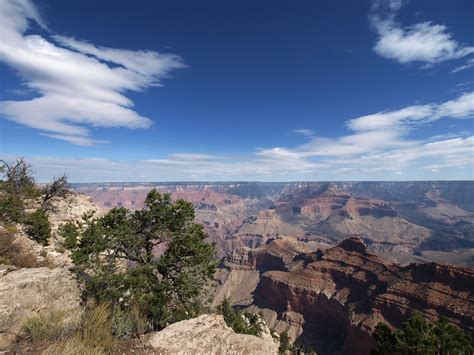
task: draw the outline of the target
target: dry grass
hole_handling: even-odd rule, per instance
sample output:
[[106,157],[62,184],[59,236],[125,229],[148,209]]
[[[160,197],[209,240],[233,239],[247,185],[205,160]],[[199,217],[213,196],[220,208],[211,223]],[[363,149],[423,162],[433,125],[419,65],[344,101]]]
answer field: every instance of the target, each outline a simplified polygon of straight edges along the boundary
[[26,251],[18,244],[14,243],[15,239],[14,234],[10,232],[6,231],[0,231],[0,264],[13,265],[22,268],[30,268],[45,267],[54,268],[54,265],[51,260],[44,256],[43,259],[39,259],[36,255],[28,251]]
[[52,341],[73,333],[78,326],[77,322],[75,322],[68,320],[68,316],[64,310],[54,310],[49,312],[44,312],[27,319],[23,325],[23,328],[33,342],[42,341]]
[[83,318],[81,325],[75,333],[64,340],[48,347],[42,354],[55,355],[63,354],[78,355],[93,355],[108,354],[112,353],[116,345],[116,340],[112,333],[111,309],[109,305],[102,303],[87,310]]

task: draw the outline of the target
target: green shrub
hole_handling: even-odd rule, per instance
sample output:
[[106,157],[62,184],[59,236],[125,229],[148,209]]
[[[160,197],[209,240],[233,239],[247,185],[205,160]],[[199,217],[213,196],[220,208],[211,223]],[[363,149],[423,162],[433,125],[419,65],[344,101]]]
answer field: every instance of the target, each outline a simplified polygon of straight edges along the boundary
[[264,325],[263,317],[259,314],[251,313],[249,312],[243,313],[239,310],[234,310],[227,298],[225,298],[220,306],[220,310],[227,325],[233,329],[236,333],[247,334],[258,336],[262,333]]
[[80,232],[79,228],[74,222],[70,221],[60,225],[58,229],[58,233],[63,239],[63,243],[64,247],[68,249],[72,249],[76,247],[78,238]]
[[7,223],[4,223],[3,226],[7,232],[11,234],[15,234],[19,232],[19,230],[16,225],[11,224]]
[[474,354],[473,340],[469,334],[465,333],[457,326],[449,322],[446,318],[442,317],[436,322],[432,323],[427,321],[422,315],[415,313],[411,318],[404,322],[401,328],[393,331],[386,325],[382,323],[378,324],[373,334],[375,340],[377,345],[371,354],[387,354],[396,353],[404,355],[419,354],[431,354],[435,355],[452,354]]
[[2,220],[15,223],[19,223],[23,222],[25,217],[24,208],[24,203],[20,195],[1,194],[0,197],[0,216]]
[[[12,223],[26,223],[28,236],[41,244],[46,245],[51,234],[50,226],[46,215],[54,210],[54,206],[52,202],[55,198],[65,198],[69,192],[67,179],[65,175],[54,180],[44,188],[40,188],[36,185],[31,165],[27,164],[22,158],[12,162],[8,162],[0,159],[0,220]],[[33,202],[40,202],[40,208],[36,211],[30,214],[25,213],[26,206],[30,205]]]
[[147,329],[147,323],[146,319],[141,312],[137,306],[134,306],[126,309],[122,309],[121,307],[115,307],[112,317],[113,327],[113,332],[116,337],[128,339],[145,333]]
[[0,174],[3,178],[0,188],[0,218],[5,221],[19,223],[23,222],[25,215],[24,211],[25,207],[25,201],[28,199],[36,199],[39,195],[39,190],[36,186],[34,180],[31,166],[22,159],[19,159],[10,163],[0,159]]
[[42,245],[48,245],[49,239],[51,236],[51,229],[49,221],[46,215],[42,210],[39,209],[34,212],[28,215],[25,222],[26,226],[26,232],[29,237],[37,242]]
[[284,332],[280,334],[280,341],[279,350],[279,354],[285,354],[286,352],[291,350],[291,346],[288,334],[286,333],[288,332]]

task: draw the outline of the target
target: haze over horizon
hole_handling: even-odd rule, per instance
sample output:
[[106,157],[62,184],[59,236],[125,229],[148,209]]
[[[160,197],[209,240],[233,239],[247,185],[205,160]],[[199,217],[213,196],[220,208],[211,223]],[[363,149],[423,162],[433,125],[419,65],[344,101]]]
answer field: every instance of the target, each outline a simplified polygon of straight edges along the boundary
[[420,180],[474,180],[474,164],[474,2],[468,0],[444,1],[386,0],[353,2],[345,0],[326,2],[246,1],[117,1],[3,0],[0,4],[0,159],[23,157],[34,166],[37,180],[41,182],[66,172],[72,182],[247,181],[394,181]]

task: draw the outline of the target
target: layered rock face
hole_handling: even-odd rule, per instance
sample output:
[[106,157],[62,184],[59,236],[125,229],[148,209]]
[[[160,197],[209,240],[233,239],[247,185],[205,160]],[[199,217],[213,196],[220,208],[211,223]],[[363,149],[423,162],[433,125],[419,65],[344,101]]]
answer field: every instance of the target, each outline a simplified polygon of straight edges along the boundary
[[177,354],[204,354],[208,355],[233,354],[239,355],[256,354],[266,355],[278,353],[278,346],[268,333],[262,337],[234,333],[232,329],[227,326],[222,316],[218,315],[203,315],[196,318],[175,323],[167,327],[163,330],[151,336],[150,341],[150,345],[160,354],[166,355]]
[[211,241],[216,242],[219,258],[239,247],[257,248],[264,245],[271,238],[289,237],[302,240],[321,248],[335,246],[341,241],[353,235],[361,236],[371,251],[401,263],[435,261],[467,265],[474,265],[474,205],[471,197],[474,193],[474,182],[469,181],[453,182],[305,182],[283,183],[201,183],[95,184],[75,185],[76,189],[91,196],[103,212],[115,206],[123,206],[133,209],[142,207],[146,195],[152,188],[171,193],[174,198],[181,198],[194,202],[197,222],[204,225]]
[[331,183],[318,188],[310,186],[293,192],[281,197],[277,204],[277,212],[283,216],[286,222],[305,226],[305,230],[312,230],[321,239],[331,243],[337,242],[352,235],[361,235],[369,241],[371,250],[376,251],[413,252],[419,244],[431,236],[431,231],[423,226],[417,225],[403,218],[387,203],[382,200],[365,196],[352,195],[336,184]]
[[[380,321],[396,327],[416,311],[433,320],[443,315],[466,330],[474,330],[474,269],[436,264],[413,264],[403,267],[369,253],[360,238],[352,238],[342,242],[338,246],[322,252],[295,254],[289,263],[288,253],[281,259],[286,261],[284,268],[272,269],[271,265],[263,265],[260,281],[253,291],[253,306],[262,309],[268,317],[267,322],[271,326],[278,326],[279,330],[288,330],[290,334],[314,346],[318,353],[329,354],[338,351],[349,354],[368,354],[374,343],[371,333]],[[265,248],[271,249],[271,243],[252,254],[262,255],[266,253]],[[270,254],[276,252],[274,247]]]

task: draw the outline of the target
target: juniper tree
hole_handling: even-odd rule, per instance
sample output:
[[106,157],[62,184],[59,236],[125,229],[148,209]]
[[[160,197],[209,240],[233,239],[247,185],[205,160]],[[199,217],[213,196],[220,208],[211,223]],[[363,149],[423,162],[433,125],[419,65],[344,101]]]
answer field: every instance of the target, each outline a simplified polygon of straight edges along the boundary
[[155,189],[148,193],[143,209],[132,212],[123,207],[111,209],[104,217],[95,218],[90,214],[85,216],[82,223],[74,225],[70,223],[61,229],[66,239],[66,245],[71,249],[77,275],[85,284],[84,298],[109,302],[118,307],[138,306],[155,329],[163,327],[168,323],[197,315],[202,305],[201,296],[206,284],[213,276],[215,269],[215,246],[206,242],[207,235],[201,225],[194,223],[194,209],[192,203],[182,200],[172,201],[170,194],[160,194]]

